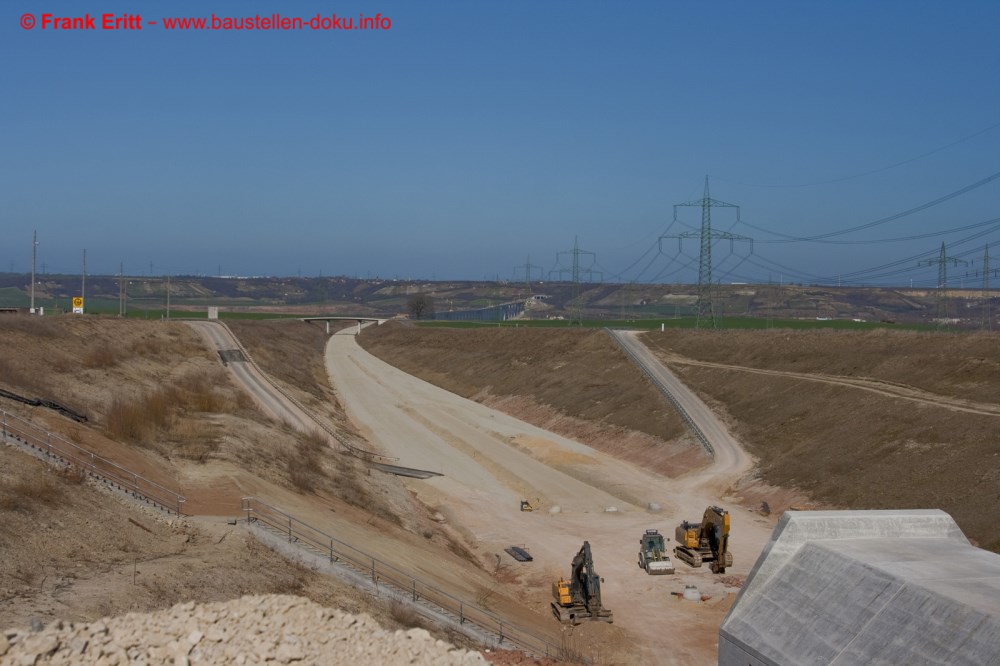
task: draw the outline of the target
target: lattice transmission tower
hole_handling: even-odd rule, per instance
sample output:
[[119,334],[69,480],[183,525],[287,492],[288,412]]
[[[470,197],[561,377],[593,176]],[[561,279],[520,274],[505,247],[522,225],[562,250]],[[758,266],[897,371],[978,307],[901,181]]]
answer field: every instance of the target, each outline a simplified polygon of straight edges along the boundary
[[988,244],[986,244],[984,249],[983,268],[983,304],[982,327],[984,330],[991,331],[992,327],[990,292],[990,286],[989,282],[990,272]]
[[529,254],[525,263],[514,267],[513,282],[519,282],[523,281],[530,291],[531,287],[532,274],[535,272],[539,280],[542,276],[545,269],[541,266],[535,265],[531,263]]
[[700,242],[697,312],[697,325],[700,326],[703,318],[708,318],[713,329],[716,325],[715,310],[713,300],[713,273],[712,248],[714,240],[729,240],[731,245],[736,241],[749,242],[751,253],[753,238],[728,232],[713,231],[711,223],[711,208],[736,208],[736,222],[740,222],[740,209],[738,205],[710,198],[708,177],[706,174],[703,198],[674,205],[674,221],[677,222],[677,210],[681,207],[701,207],[702,213],[701,230],[661,236],[659,240],[661,253],[663,238],[677,238],[679,243],[684,239],[697,238]]
[[[603,272],[595,269],[597,264],[596,253],[579,249],[578,238],[575,238],[573,249],[561,252],[557,252],[556,265],[548,274],[551,281],[553,273],[558,275],[560,280],[564,280],[566,275],[570,274],[570,280],[574,285],[573,301],[575,302],[574,311],[574,319],[577,323],[582,325],[581,279],[585,274],[590,282],[594,282],[594,276],[598,274],[600,280],[603,281]],[[564,266],[562,257],[571,256],[570,266]],[[589,258],[587,265],[581,265],[581,257]]]
[[982,314],[981,329],[987,331],[992,331],[992,322],[990,280],[991,274],[995,276],[1000,273],[1000,269],[991,269],[990,264],[989,247],[986,243],[982,264],[982,269],[972,274],[976,276],[981,272],[983,280],[982,287]]
[[947,265],[950,263],[955,266],[961,265],[968,265],[968,262],[964,260],[947,256],[945,243],[942,241],[939,257],[934,259],[929,259],[918,262],[918,266],[927,266],[938,265],[939,271],[937,290],[937,314],[939,319],[947,319]]

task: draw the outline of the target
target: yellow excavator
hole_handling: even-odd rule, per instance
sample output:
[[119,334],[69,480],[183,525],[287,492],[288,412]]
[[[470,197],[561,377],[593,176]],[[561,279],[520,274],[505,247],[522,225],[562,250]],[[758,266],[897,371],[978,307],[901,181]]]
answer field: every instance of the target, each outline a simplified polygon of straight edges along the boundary
[[676,529],[675,534],[677,545],[673,551],[676,557],[693,567],[700,567],[703,562],[710,562],[712,572],[718,574],[725,573],[726,568],[732,566],[733,558],[728,546],[730,527],[730,517],[728,511],[716,506],[710,506],[705,511],[701,523],[682,522]]
[[554,616],[564,623],[580,624],[585,621],[601,621],[613,623],[612,611],[602,606],[600,586],[603,579],[595,572],[589,542],[585,541],[582,547],[572,561],[570,577],[553,582],[552,588],[554,599],[551,604]]

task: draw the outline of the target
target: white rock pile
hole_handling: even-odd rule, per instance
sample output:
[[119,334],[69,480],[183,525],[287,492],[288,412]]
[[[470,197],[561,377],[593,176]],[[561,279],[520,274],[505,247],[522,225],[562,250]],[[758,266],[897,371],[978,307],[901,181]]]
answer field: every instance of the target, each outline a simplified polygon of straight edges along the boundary
[[0,664],[16,666],[76,664],[84,663],[109,666],[168,664],[179,666],[191,664],[302,664],[359,666],[363,664],[462,666],[487,663],[480,653],[458,649],[443,641],[434,639],[425,629],[387,632],[366,614],[353,615],[320,606],[307,599],[293,596],[267,595],[209,604],[182,603],[166,611],[145,614],[133,613],[85,624],[57,621],[39,630],[9,630],[0,634]]

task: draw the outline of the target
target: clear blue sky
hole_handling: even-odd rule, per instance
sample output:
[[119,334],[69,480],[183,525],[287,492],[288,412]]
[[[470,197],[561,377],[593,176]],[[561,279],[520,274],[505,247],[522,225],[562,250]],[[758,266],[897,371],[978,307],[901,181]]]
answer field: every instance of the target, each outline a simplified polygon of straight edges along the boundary
[[[801,237],[854,227],[924,204],[1000,172],[1000,4],[994,0],[944,2],[639,2],[527,0],[395,1],[203,0],[4,0],[0,13],[0,270],[28,271],[32,230],[39,230],[39,261],[51,272],[78,272],[84,247],[90,273],[130,272],[230,274],[347,275],[411,278],[507,278],[527,257],[548,271],[579,236],[580,248],[593,251],[606,278],[696,281],[698,241],[664,240],[662,256],[649,251],[660,234],[690,232],[701,224],[700,208],[685,208],[672,228],[673,204],[700,198],[708,174],[713,198],[742,205],[743,226],[729,210],[713,210],[713,227],[755,237],[752,257],[744,243],[717,242],[715,278],[722,281],[829,279],[856,273],[856,281],[936,282],[937,267],[916,268],[917,256],[954,242],[948,253],[976,261],[971,267],[948,268],[955,279],[979,268],[984,242],[996,243],[994,266],[1000,267],[1000,223],[915,240],[872,244],[766,243],[781,238],[760,229]],[[829,240],[869,241],[941,232],[1000,218],[1000,178],[941,204],[877,227]],[[167,31],[162,17],[207,17],[388,15],[392,28],[380,31]],[[58,32],[41,27],[42,14],[79,15],[138,14],[159,24],[132,31]],[[38,18],[34,30],[20,27],[25,12]],[[862,271],[899,261],[886,271]]]

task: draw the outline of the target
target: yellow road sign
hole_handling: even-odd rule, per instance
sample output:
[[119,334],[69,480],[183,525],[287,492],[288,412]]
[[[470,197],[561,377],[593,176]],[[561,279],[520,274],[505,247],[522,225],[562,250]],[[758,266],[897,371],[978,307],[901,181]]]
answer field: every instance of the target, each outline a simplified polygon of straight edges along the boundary
[[73,308],[82,308],[85,300],[81,297],[72,297],[72,304]]

